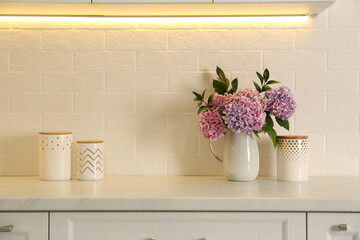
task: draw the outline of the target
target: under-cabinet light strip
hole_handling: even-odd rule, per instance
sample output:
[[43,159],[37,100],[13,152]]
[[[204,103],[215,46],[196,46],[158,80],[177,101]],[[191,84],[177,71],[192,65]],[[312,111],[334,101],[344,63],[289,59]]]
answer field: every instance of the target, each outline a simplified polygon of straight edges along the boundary
[[209,16],[157,16],[143,16],[139,17],[133,16],[103,16],[99,15],[69,16],[62,16],[56,15],[48,16],[40,15],[42,16],[16,15],[0,15],[0,19],[13,20],[24,20],[45,21],[47,20],[52,21],[57,20],[62,21],[66,20],[81,21],[117,21],[122,20],[130,21],[165,22],[163,21],[172,22],[182,22],[186,21],[207,22],[213,22],[217,23],[220,21],[253,22],[304,22],[308,20],[309,16],[303,15],[295,15],[262,16],[217,16],[213,17]]

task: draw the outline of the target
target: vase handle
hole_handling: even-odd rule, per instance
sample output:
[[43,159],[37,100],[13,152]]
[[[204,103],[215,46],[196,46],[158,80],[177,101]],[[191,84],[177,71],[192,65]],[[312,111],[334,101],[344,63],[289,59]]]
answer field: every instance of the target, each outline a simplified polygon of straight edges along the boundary
[[223,160],[217,156],[213,149],[210,139],[209,141],[209,147],[213,156],[215,157],[215,159],[221,162],[223,162]]

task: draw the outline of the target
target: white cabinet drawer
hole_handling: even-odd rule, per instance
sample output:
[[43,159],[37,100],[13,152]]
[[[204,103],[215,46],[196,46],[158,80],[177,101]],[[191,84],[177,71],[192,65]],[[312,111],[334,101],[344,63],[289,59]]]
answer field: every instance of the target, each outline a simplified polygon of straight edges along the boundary
[[0,227],[6,226],[13,225],[13,228],[11,232],[0,232],[0,239],[3,240],[48,240],[48,213],[26,213],[22,212],[2,213],[0,211]]
[[306,240],[306,220],[305,213],[224,213],[220,212],[208,213],[192,213],[150,212],[105,212],[82,212],[80,213],[51,213],[50,218],[50,239],[53,240],[119,240],[147,240],[151,239],[162,240],[197,240],[201,239],[212,240]]
[[[358,240],[360,236],[360,213],[308,213],[308,240]],[[340,228],[340,224],[343,224],[343,228]],[[345,225],[348,229],[344,230]]]

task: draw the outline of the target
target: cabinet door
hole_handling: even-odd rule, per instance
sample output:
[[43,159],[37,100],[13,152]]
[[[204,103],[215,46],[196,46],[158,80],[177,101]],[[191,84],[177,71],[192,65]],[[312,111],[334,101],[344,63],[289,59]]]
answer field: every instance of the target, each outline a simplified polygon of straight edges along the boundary
[[93,0],[93,3],[150,3],[148,4],[157,3],[190,3],[188,4],[195,3],[212,3],[212,0]]
[[[3,240],[48,240],[48,213],[33,213],[15,212],[13,213],[0,213],[0,239]],[[12,230],[10,225],[13,225]]]
[[360,213],[308,213],[308,240],[359,240],[360,234]]
[[91,0],[0,0],[0,2],[23,2],[30,3],[35,2],[52,3],[91,3]]
[[135,240],[233,240],[306,240],[306,218],[304,213],[225,213],[217,212],[211,213],[207,212],[199,213],[178,213],[166,212],[168,213],[130,212],[111,213],[97,212],[86,213],[51,213],[50,230],[50,240],[57,240]]
[[320,2],[329,2],[332,0],[260,0],[256,1],[250,0],[214,0],[214,3],[254,3],[260,5],[258,4],[267,3],[288,3],[286,4],[293,3],[299,3],[304,2],[302,3]]

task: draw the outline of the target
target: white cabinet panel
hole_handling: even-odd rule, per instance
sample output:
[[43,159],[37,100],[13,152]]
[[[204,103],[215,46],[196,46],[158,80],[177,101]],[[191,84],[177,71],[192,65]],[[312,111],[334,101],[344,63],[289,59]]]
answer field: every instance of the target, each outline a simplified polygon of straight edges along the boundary
[[305,213],[222,213],[218,212],[212,213],[185,213],[133,212],[129,213],[123,212],[93,212],[81,213],[51,213],[50,218],[50,239],[53,240],[120,240],[147,240],[151,239],[164,240],[198,240],[202,239],[211,240],[306,240]]
[[[308,240],[358,240],[360,233],[360,213],[308,213]],[[342,227],[339,226],[343,223]]]
[[91,0],[0,0],[0,2],[16,2],[33,3],[39,2],[46,3],[91,3]]
[[150,3],[148,4],[155,3],[190,3],[188,4],[195,3],[212,3],[212,0],[93,0],[93,3]]
[[256,0],[258,1],[250,0],[214,0],[214,3],[253,3],[257,4],[270,3],[288,3],[286,4],[294,3],[305,2],[303,3],[321,2],[330,2],[334,0]]
[[48,240],[48,213],[29,213],[14,212],[10,213],[0,213],[0,227],[8,226],[13,225],[11,232],[0,232],[0,239],[3,240]]
[[237,15],[290,15],[319,14],[320,13],[333,4],[336,0],[261,0],[257,1],[249,0],[214,0],[214,5],[230,4],[234,4],[233,8],[237,9]]

